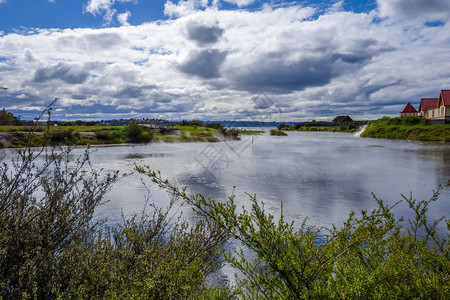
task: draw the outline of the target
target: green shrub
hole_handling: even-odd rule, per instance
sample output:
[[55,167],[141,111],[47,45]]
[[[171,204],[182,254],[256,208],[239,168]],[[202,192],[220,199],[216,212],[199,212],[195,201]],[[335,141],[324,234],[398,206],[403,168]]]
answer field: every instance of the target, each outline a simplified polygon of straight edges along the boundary
[[238,140],[241,133],[241,130],[234,128],[227,128],[223,127],[221,128],[220,129],[222,134],[226,137],[228,137],[234,140]]
[[[396,117],[398,118],[388,119],[387,120],[386,124],[389,125],[401,125],[403,123],[402,120],[404,118],[402,118]],[[386,116],[385,118],[387,118]]]
[[408,116],[406,117],[399,118],[402,120],[402,124],[409,126],[413,125],[420,124],[422,120],[420,117]]
[[[283,123],[281,125],[280,123],[277,127],[278,130],[288,130],[299,129],[299,127],[296,128],[295,126],[291,126]],[[299,125],[298,123],[294,125]]]
[[127,132],[127,138],[128,142],[133,143],[146,143],[150,142],[153,138],[153,133],[149,131],[147,131],[145,127],[141,125],[138,124],[138,122],[133,120],[128,125],[126,130]]
[[73,143],[78,136],[77,132],[74,132],[73,128],[68,130],[63,130],[53,131],[47,132],[49,141],[52,144],[64,144]]
[[[103,196],[119,178],[118,173],[102,174],[89,167],[89,150],[75,161],[70,159],[72,148],[56,149],[46,152],[44,148],[35,152],[30,148],[19,150],[18,159],[0,166],[0,299],[127,299],[131,298],[162,299],[200,299],[205,296],[231,298],[231,289],[218,287],[209,288],[207,276],[221,266],[222,260],[217,255],[218,251],[228,239],[229,234],[213,222],[204,220],[192,225],[175,216],[172,207],[176,200],[172,200],[165,210],[147,204],[145,211],[112,227],[103,226],[105,220],[93,218],[95,209],[104,201]],[[41,165],[34,163],[40,158],[45,159]]]
[[280,130],[271,129],[270,131],[270,135],[273,136],[287,136],[287,135],[284,131]]
[[[201,195],[189,195],[183,190],[178,190],[162,179],[159,174],[147,170],[143,172],[151,177],[158,185],[194,206],[196,212],[230,232],[245,247],[253,252],[255,259],[249,259],[241,247],[224,253],[226,260],[240,270],[244,276],[240,281],[238,293],[242,299],[437,299],[446,299],[450,293],[449,270],[449,260],[450,250],[448,242],[439,235],[437,229],[442,218],[434,221],[427,218],[428,206],[437,199],[441,186],[429,200],[417,201],[411,197],[403,197],[403,201],[412,209],[415,216],[406,228],[402,218],[395,218],[392,209],[401,202],[390,206],[375,197],[379,207],[371,212],[363,210],[358,218],[353,211],[342,227],[318,228],[306,225],[306,218],[297,230],[292,222],[284,221],[283,209],[278,218],[265,211],[263,203],[257,202],[255,196],[250,196],[251,204],[250,210],[237,208],[233,196],[225,202],[207,199]],[[447,230],[450,230],[450,221],[446,219]]]
[[103,130],[101,131],[96,131],[95,133],[96,139],[107,142],[114,142],[119,140],[120,136],[118,132],[108,131]]

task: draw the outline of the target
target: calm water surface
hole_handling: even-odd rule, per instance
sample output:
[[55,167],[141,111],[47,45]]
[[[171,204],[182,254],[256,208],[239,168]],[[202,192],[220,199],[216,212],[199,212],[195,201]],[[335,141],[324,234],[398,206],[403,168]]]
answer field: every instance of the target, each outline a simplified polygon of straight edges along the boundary
[[[450,177],[450,148],[448,144],[372,139],[367,139],[344,133],[300,132],[290,132],[288,137],[258,136],[244,136],[242,141],[219,143],[197,143],[155,144],[97,148],[91,157],[95,166],[108,170],[133,171],[134,164],[147,165],[156,170],[160,170],[163,176],[175,185],[186,186],[193,193],[202,193],[211,198],[224,199],[235,193],[238,203],[247,204],[249,197],[246,193],[255,194],[274,215],[278,213],[282,202],[286,216],[295,219],[300,219],[308,215],[311,224],[328,226],[332,223],[341,224],[352,210],[370,209],[376,206],[372,193],[386,202],[392,204],[402,199],[401,194],[409,196],[411,192],[416,199],[429,199],[439,184],[445,184]],[[144,201],[147,190],[141,183],[139,175],[135,174],[118,183],[108,195],[109,203],[100,208],[99,214],[106,215],[112,223],[120,220],[122,212],[126,215],[140,212],[144,206]],[[430,211],[433,216],[450,216],[450,188],[441,193],[440,200],[431,207]],[[166,206],[169,196],[150,183],[150,201]],[[398,215],[409,215],[405,204],[395,209]]]
[[[352,134],[313,132],[289,132],[288,137],[276,137],[266,134],[259,136],[243,136],[241,141],[214,143],[155,143],[144,145],[127,145],[104,147],[94,147],[91,160],[94,167],[108,171],[119,170],[123,173],[134,172],[134,165],[147,165],[156,170],[160,170],[163,177],[179,187],[187,186],[191,193],[203,193],[208,197],[224,200],[234,192],[238,204],[248,205],[249,196],[245,193],[256,194],[258,200],[263,201],[267,210],[275,215],[279,215],[281,203],[288,218],[300,220],[308,215],[310,224],[329,226],[333,223],[339,226],[347,217],[349,212],[377,207],[372,194],[392,204],[402,199],[401,194],[409,196],[411,192],[415,199],[429,199],[439,184],[445,184],[450,177],[450,145],[441,143],[383,140],[361,138]],[[121,222],[122,214],[126,216],[141,212],[144,207],[148,189],[151,202],[159,206],[167,206],[169,196],[147,180],[147,188],[142,185],[140,175],[135,173],[118,182],[107,195],[109,202],[98,209],[97,216],[107,217],[111,225]],[[439,201],[431,206],[430,212],[433,217],[450,216],[450,187],[441,192]],[[411,216],[407,205],[399,205],[395,211],[397,215]],[[0,155],[6,154],[4,161],[15,152],[11,149],[0,149]],[[74,151],[73,156],[84,153],[83,148]],[[188,216],[191,210],[182,208]]]

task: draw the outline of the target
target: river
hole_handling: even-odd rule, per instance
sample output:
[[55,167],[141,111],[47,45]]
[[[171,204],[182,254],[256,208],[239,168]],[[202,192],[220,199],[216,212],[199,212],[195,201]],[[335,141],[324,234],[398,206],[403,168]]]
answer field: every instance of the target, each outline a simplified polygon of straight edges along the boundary
[[[418,200],[429,199],[439,184],[445,184],[450,177],[450,148],[448,144],[439,143],[374,139],[361,138],[352,134],[315,132],[289,132],[287,137],[277,137],[266,134],[258,136],[244,136],[241,141],[217,143],[160,143],[107,147],[96,147],[91,157],[94,166],[108,170],[117,170],[128,173],[133,171],[134,164],[149,165],[152,169],[161,171],[162,175],[175,185],[188,187],[188,192],[202,193],[209,197],[222,200],[234,193],[238,203],[247,204],[249,197],[246,193],[256,194],[258,200],[264,201],[267,210],[277,215],[282,201],[286,216],[295,220],[308,216],[311,223],[317,225],[341,224],[352,210],[356,211],[377,207],[372,194],[392,204],[402,199],[401,194],[407,196],[411,194]],[[109,218],[110,224],[120,221],[122,213],[129,215],[143,210],[147,191],[136,173],[119,182],[106,197],[111,201],[101,207],[98,213]],[[430,212],[433,217],[448,216],[450,212],[450,188],[441,193],[439,201],[431,205]],[[150,184],[150,201],[165,206],[169,197],[155,186]],[[410,216],[407,205],[399,205],[396,209],[396,214]]]
[[[439,184],[445,184],[450,177],[450,145],[441,143],[362,138],[354,134],[315,132],[288,132],[288,137],[268,136],[268,129],[265,134],[257,136],[243,136],[242,140],[216,143],[152,143],[144,145],[127,145],[92,147],[91,161],[94,168],[110,171],[118,170],[123,173],[132,173],[135,165],[147,165],[156,170],[160,170],[163,176],[176,186],[187,186],[190,193],[204,193],[208,197],[224,200],[234,192],[238,204],[248,204],[249,194],[256,194],[258,200],[263,201],[267,210],[276,215],[282,202],[287,218],[299,220],[307,216],[312,224],[328,226],[334,223],[338,225],[344,221],[351,210],[356,211],[377,207],[371,193],[391,204],[402,199],[401,194],[407,196],[411,194],[418,200],[429,199]],[[98,209],[97,216],[108,217],[108,223],[113,224],[121,221],[122,213],[126,216],[143,211],[147,190],[141,183],[141,176],[135,172],[117,183],[105,197],[110,201]],[[430,206],[431,217],[450,216],[450,187],[441,192],[439,201]],[[169,196],[154,185],[149,183],[150,201],[159,206],[167,205]],[[410,216],[410,212],[406,205],[399,205],[396,209],[396,214]],[[15,152],[11,149],[0,149],[5,162]],[[85,151],[81,146],[71,154],[75,157]]]

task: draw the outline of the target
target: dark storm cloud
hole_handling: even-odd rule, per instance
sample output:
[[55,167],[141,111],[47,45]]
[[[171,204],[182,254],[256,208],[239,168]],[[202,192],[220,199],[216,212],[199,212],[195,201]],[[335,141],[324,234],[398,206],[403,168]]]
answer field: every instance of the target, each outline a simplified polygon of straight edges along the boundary
[[87,96],[85,95],[75,94],[71,96],[72,99],[79,100],[83,100],[87,99]]
[[[110,114],[125,113],[129,112],[129,109],[119,109],[118,106],[114,105],[110,105],[98,103],[93,103],[95,104],[87,106],[83,105],[71,105],[70,107],[66,107],[62,113],[63,114],[98,114]],[[56,115],[56,111],[52,113]]]
[[216,50],[203,50],[201,51],[192,51],[191,56],[186,62],[179,66],[179,70],[187,74],[198,76],[207,79],[212,78],[216,78],[220,77],[220,66],[224,61],[227,55],[227,52]]
[[[371,96],[376,93],[390,87],[401,86],[403,82],[399,80],[393,81],[385,80],[387,81],[375,84],[362,84],[356,88],[347,90],[343,89],[336,93],[330,101],[338,105],[342,105],[343,104],[347,105],[351,103],[353,107],[367,106],[369,101],[371,106],[381,106],[388,102],[389,103],[404,103],[405,99],[405,95],[400,97],[397,94],[394,98],[388,97],[382,100],[379,100],[376,102],[370,102]],[[316,95],[317,98],[324,98],[328,97],[327,91],[323,91],[321,95]]]
[[147,84],[149,85],[145,85],[141,87],[142,89],[149,90],[157,89],[157,85],[151,84]]
[[142,94],[142,89],[141,87],[133,86],[127,86],[119,91],[115,96],[117,97],[124,98],[139,98]]
[[200,46],[209,44],[213,44],[217,42],[219,38],[223,35],[224,30],[217,26],[207,26],[199,24],[193,23],[189,23],[187,26],[187,30],[188,38],[196,42]]
[[243,90],[256,91],[263,91],[275,93],[287,93],[298,90],[302,90],[307,87],[316,86],[321,86],[327,84],[333,77],[332,65],[335,59],[331,57],[324,57],[316,59],[307,59],[287,65],[280,60],[270,59],[262,59],[257,61],[247,68],[238,74],[234,74],[233,78],[235,82],[236,87]]
[[449,16],[450,12],[450,1],[446,0],[399,0],[395,1],[389,0],[377,0],[378,4],[381,9],[383,15],[392,16],[410,17],[417,16],[426,16],[427,14],[445,16]]
[[[336,46],[319,44],[312,49],[308,49],[307,54],[297,60],[291,61],[287,58],[291,57],[292,53],[286,50],[282,49],[276,52],[263,53],[246,64],[244,59],[242,66],[228,70],[227,77],[230,78],[232,86],[237,89],[255,92],[265,92],[277,94],[286,94],[298,91],[302,91],[310,87],[319,87],[327,85],[333,79],[342,75],[355,73],[371,62],[372,58],[384,53],[393,50],[372,39],[354,39],[349,42],[346,50],[341,52]],[[296,50],[296,53],[301,54],[302,50]],[[336,52],[330,52],[333,48]]]
[[78,49],[103,50],[109,49],[113,47],[122,43],[123,39],[119,34],[113,33],[101,33],[97,34],[86,34],[79,37],[69,36],[59,38],[59,44],[64,47],[75,47]]
[[362,63],[366,61],[372,57],[371,55],[364,55],[346,54],[337,53],[332,55],[332,57],[335,59],[341,59],[343,62],[351,64],[355,64]]
[[159,92],[155,92],[157,93],[153,93],[151,99],[152,99],[154,103],[170,103],[172,102],[172,98],[176,98],[176,95],[170,94],[171,93]]
[[59,79],[63,81],[68,84],[80,84],[85,82],[89,76],[89,72],[85,71],[78,67],[71,66],[61,63],[58,64],[58,65],[47,67],[38,68],[35,72],[32,82],[41,83],[53,80],[54,79]]

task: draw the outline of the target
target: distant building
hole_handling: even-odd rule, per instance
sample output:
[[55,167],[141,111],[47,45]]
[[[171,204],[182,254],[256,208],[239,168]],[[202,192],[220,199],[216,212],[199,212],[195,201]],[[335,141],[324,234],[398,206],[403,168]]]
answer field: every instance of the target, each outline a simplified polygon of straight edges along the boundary
[[428,120],[433,123],[437,123],[450,124],[450,90],[441,90],[439,98],[422,98],[420,102],[419,110],[421,117]]
[[340,125],[344,125],[355,122],[348,116],[337,116],[334,120],[333,118],[333,123],[339,124]]
[[419,115],[418,114],[417,110],[408,102],[407,104],[400,113],[400,117],[415,116]]

